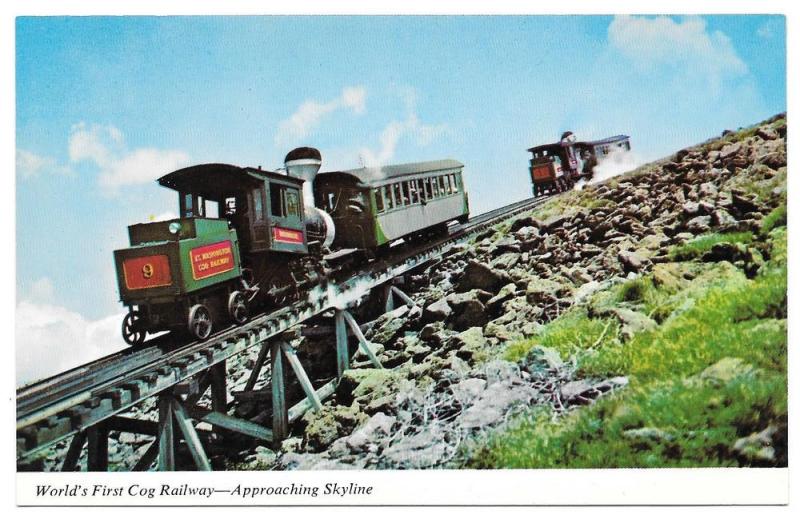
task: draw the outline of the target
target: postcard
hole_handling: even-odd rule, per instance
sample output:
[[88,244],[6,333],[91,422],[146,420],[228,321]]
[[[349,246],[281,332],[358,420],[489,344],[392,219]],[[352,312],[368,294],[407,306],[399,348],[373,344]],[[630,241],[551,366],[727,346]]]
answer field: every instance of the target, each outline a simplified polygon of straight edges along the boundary
[[778,504],[788,503],[787,23],[783,14],[539,15],[495,16],[19,16],[16,20],[16,475],[18,505],[443,505]]

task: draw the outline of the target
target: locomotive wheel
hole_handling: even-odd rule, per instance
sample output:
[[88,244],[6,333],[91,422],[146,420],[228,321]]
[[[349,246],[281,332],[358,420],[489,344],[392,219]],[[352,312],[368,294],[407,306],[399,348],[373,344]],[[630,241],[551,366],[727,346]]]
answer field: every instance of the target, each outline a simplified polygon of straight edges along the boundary
[[197,339],[202,341],[209,337],[213,329],[212,317],[208,308],[201,304],[195,304],[190,308],[188,318],[188,328],[191,334]]
[[237,324],[242,324],[246,322],[249,316],[248,311],[247,301],[244,294],[239,291],[234,291],[230,293],[228,300],[228,313],[231,320]]
[[142,344],[146,336],[147,332],[143,325],[143,321],[137,312],[128,312],[124,318],[122,324],[122,335],[124,340],[128,345],[137,346]]

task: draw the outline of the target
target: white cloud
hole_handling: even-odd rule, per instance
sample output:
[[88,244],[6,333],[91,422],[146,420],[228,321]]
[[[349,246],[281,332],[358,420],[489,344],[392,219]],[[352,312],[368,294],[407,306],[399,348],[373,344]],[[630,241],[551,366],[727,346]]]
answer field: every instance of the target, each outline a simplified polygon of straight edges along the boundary
[[116,314],[97,320],[89,320],[80,314],[62,306],[53,304],[55,302],[52,284],[48,278],[42,278],[32,285],[30,293],[19,301],[16,310],[16,356],[17,386],[41,379],[123,349],[125,344],[121,336],[121,323],[125,313]]
[[69,141],[69,159],[74,162],[87,161],[94,163],[100,170],[98,178],[99,185],[105,189],[112,192],[122,186],[149,183],[158,177],[189,164],[189,155],[182,151],[151,148],[128,149],[122,132],[112,125],[88,124],[81,122],[72,126]]
[[314,100],[305,100],[293,114],[279,123],[275,141],[276,145],[283,146],[293,145],[310,135],[318,126],[325,116],[339,109],[349,109],[356,114],[363,114],[366,109],[366,89],[361,86],[352,86],[343,88],[341,95],[326,102],[321,102]]
[[669,65],[693,75],[703,75],[711,89],[718,90],[723,77],[738,77],[748,73],[748,67],[736,52],[729,37],[720,31],[708,32],[705,20],[698,17],[687,17],[679,21],[666,16],[649,17],[619,16],[614,18],[608,29],[609,42],[618,52],[631,59],[639,68],[650,69],[663,65]]
[[430,125],[421,122],[416,110],[416,97],[413,89],[408,89],[402,92],[407,114],[404,120],[394,120],[385,127],[380,136],[380,148],[376,150],[365,147],[360,150],[359,154],[361,161],[365,167],[381,167],[390,162],[394,156],[399,141],[405,136],[413,136],[418,146],[427,146],[437,138],[446,132],[447,128],[445,124]]
[[33,178],[43,174],[47,174],[66,175],[73,174],[70,168],[58,164],[54,158],[38,155],[30,151],[23,149],[17,149],[16,154],[16,165],[17,173],[23,178]]
[[763,23],[757,28],[756,33],[759,37],[763,39],[770,40],[776,37],[781,28],[781,21],[776,18],[770,18]]

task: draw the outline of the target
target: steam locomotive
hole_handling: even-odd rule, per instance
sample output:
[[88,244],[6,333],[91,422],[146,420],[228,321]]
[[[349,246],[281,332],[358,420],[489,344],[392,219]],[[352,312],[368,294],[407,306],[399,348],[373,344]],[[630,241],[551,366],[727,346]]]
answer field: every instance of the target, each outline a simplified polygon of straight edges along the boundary
[[568,131],[563,133],[559,142],[540,145],[527,149],[532,155],[530,162],[530,171],[533,188],[534,196],[565,191],[573,187],[577,181],[583,178],[589,179],[593,176],[595,167],[607,157],[619,152],[630,151],[630,137],[625,135],[618,135],[595,141],[577,141],[574,133]]
[[453,160],[446,160],[318,173],[323,160],[318,149],[303,147],[288,152],[282,173],[226,164],[201,164],[177,170],[158,179],[159,184],[178,193],[179,219],[129,225],[130,247],[114,251],[120,299],[128,309],[122,325],[122,336],[129,345],[140,345],[151,332],[186,330],[197,340],[207,339],[218,325],[246,323],[253,310],[276,307],[317,284],[335,276],[341,270],[375,258],[397,241],[445,233],[450,221],[466,222],[469,215],[468,197],[462,176],[463,164]]

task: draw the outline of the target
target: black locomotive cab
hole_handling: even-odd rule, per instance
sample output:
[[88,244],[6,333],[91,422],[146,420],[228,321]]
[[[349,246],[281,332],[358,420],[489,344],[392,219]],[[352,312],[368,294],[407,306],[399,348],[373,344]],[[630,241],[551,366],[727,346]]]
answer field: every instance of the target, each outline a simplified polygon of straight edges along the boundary
[[182,169],[164,176],[158,180],[161,185],[176,190],[179,195],[179,209],[181,218],[198,217],[225,219],[237,232],[243,253],[279,252],[308,254],[301,181],[282,174],[254,168],[246,168],[225,164],[202,164]]

